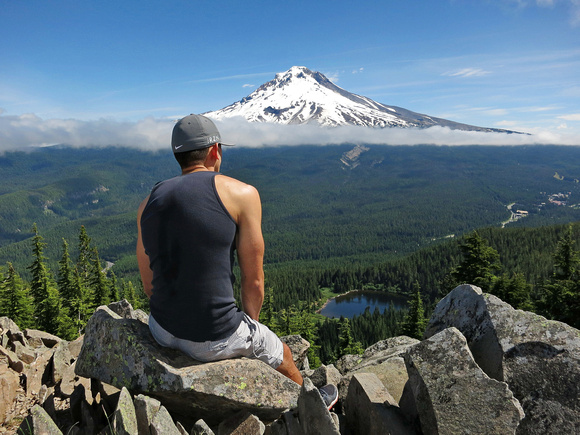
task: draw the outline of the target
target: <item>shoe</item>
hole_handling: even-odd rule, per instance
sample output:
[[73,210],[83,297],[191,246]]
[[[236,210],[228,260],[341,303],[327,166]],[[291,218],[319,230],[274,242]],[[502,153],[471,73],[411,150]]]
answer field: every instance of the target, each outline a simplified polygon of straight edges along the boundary
[[333,406],[337,403],[338,399],[338,391],[337,387],[331,384],[329,384],[318,389],[326,406],[328,410],[331,410]]

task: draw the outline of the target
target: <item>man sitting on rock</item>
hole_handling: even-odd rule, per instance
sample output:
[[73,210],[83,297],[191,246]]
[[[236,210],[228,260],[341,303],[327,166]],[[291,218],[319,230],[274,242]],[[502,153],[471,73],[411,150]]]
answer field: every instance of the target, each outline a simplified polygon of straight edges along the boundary
[[[182,171],[181,175],[158,183],[139,207],[138,222],[137,258],[145,292],[150,299],[149,327],[153,336],[160,345],[181,350],[196,360],[207,362],[243,356],[261,360],[300,385],[303,379],[293,360],[290,349],[269,329],[258,321],[264,297],[264,277],[263,266],[264,244],[261,228],[261,202],[257,189],[235,179],[219,174],[222,158],[222,144],[220,134],[212,121],[206,117],[192,114],[178,121],[173,130],[172,149]],[[241,275],[241,299],[243,311],[237,307],[233,292],[233,276],[234,251],[236,251]],[[336,401],[337,394],[335,387],[325,400],[330,407]],[[325,388],[320,394],[327,396]]]

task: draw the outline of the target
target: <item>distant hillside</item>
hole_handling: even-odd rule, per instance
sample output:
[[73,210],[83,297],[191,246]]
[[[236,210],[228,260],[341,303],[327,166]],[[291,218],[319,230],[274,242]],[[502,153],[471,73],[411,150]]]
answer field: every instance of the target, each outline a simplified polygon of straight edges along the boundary
[[[227,149],[222,172],[254,185],[259,189],[263,203],[263,226],[269,267],[297,262],[319,264],[363,263],[395,258],[476,228],[488,226],[539,226],[580,220],[580,147],[500,147],[368,146],[343,145],[326,147],[310,146],[251,149],[243,148]],[[48,246],[45,254],[54,264],[59,260],[63,236],[69,241],[73,257],[80,225],[84,225],[98,247],[103,260],[114,262],[116,272],[121,275],[137,272],[134,257],[136,208],[155,182],[179,173],[171,153],[151,153],[112,147],[103,149],[44,149],[29,153],[7,153],[0,157],[0,170],[3,180],[0,190],[0,266],[11,260],[23,275],[29,262],[31,227],[35,221]]]

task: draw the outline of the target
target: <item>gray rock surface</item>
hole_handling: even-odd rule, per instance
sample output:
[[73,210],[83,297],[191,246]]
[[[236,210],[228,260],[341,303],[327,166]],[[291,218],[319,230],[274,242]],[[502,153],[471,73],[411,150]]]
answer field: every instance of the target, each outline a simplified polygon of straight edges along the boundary
[[524,409],[526,416],[517,432],[524,434],[544,434],[547,427],[551,433],[580,433],[580,331],[560,322],[550,321],[536,314],[515,309],[495,296],[482,293],[478,286],[464,285],[456,288],[437,304],[424,337],[429,337],[446,327],[453,326],[459,329],[466,338],[475,360],[482,369],[492,378],[507,382]]
[[192,428],[190,434],[193,435],[214,435],[214,433],[212,429],[206,424],[204,420],[201,419],[196,422],[195,423]]
[[409,374],[410,389],[415,400],[422,428],[424,434],[466,434],[473,433],[506,434],[515,433],[517,427],[524,414],[518,401],[514,397],[507,384],[490,378],[476,365],[465,339],[458,329],[451,327],[416,345],[408,350],[404,357]]
[[121,318],[106,307],[100,307],[93,315],[87,325],[83,346],[76,364],[76,373],[81,376],[95,378],[119,388],[124,386],[135,394],[141,393],[157,398],[173,413],[195,420],[211,415],[217,423],[235,412],[245,410],[267,421],[273,421],[283,411],[295,405],[300,390],[299,386],[260,361],[243,358],[202,364],[179,352],[159,346],[151,336],[147,325],[138,320]]
[[135,410],[138,426],[139,433],[146,434],[150,432],[150,426],[155,416],[161,407],[161,403],[157,400],[140,394],[133,399]]
[[12,405],[15,401],[20,383],[19,375],[14,371],[10,369],[8,365],[0,362],[0,425],[6,422],[11,415]]
[[343,378],[340,387],[341,399],[347,396],[349,381],[353,374],[358,373],[372,373],[376,375],[398,404],[402,395],[404,387],[408,379],[406,367],[402,355],[412,346],[420,342],[418,340],[404,336],[400,336],[383,340],[367,348],[361,357],[360,355],[355,364],[351,364],[347,373]]
[[[557,434],[580,433],[578,422],[578,344],[580,332],[563,324],[517,310],[472,286],[461,286],[440,302],[430,322],[426,339],[421,342],[404,337],[388,339],[370,346],[363,355],[344,356],[336,364],[337,370],[331,365],[301,372],[308,376],[302,389],[261,362],[244,358],[207,364],[198,363],[179,352],[159,347],[149,334],[146,313],[132,309],[125,300],[100,309],[92,317],[85,337],[73,342],[60,341],[51,348],[35,333],[25,336],[10,319],[0,318],[0,412],[7,419],[30,414],[26,424],[54,421],[69,435],[104,434],[112,430],[112,415],[116,412],[117,433],[135,431],[125,422],[136,421],[137,433],[219,434],[218,425],[234,415],[247,417],[229,427],[234,433],[263,432],[272,435],[303,435],[311,433],[354,435],[358,433],[492,433]],[[339,400],[332,412],[328,412],[315,385],[339,382]],[[309,345],[299,336],[285,337],[303,362]],[[527,416],[517,424],[522,415],[514,396],[519,398]],[[72,416],[74,424],[62,419],[63,415]],[[466,339],[452,325],[457,325],[467,335]],[[499,380],[488,377],[484,371],[494,374]],[[43,412],[32,407],[41,403]],[[77,357],[82,342],[87,343]],[[20,359],[17,350],[30,363]],[[7,426],[0,424],[0,433]]]
[[338,434],[340,433],[334,420],[331,416],[318,390],[308,378],[306,378],[301,389],[300,395],[298,399],[298,411],[300,423],[302,430],[305,434]]
[[247,412],[239,412],[219,424],[218,431],[218,435],[263,435],[265,431],[265,425],[255,416]]
[[18,433],[38,435],[62,435],[62,433],[56,424],[44,409],[39,405],[35,405],[31,410],[29,416],[23,421],[18,430]]
[[122,388],[117,407],[114,413],[112,424],[116,434],[123,435],[134,435],[138,433],[138,427],[135,407],[130,393],[126,388]]
[[415,434],[415,430],[402,413],[394,399],[384,387],[376,375],[369,373],[356,373],[351,379],[348,392],[344,405],[348,427],[355,434],[384,434],[411,435]]

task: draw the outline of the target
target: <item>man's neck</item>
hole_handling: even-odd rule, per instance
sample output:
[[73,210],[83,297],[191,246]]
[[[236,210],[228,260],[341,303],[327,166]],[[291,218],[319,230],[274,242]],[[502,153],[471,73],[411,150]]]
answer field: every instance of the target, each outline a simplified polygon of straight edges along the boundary
[[204,171],[209,171],[216,172],[215,167],[203,165],[204,164],[195,164],[182,169],[182,175],[185,175],[193,172]]

